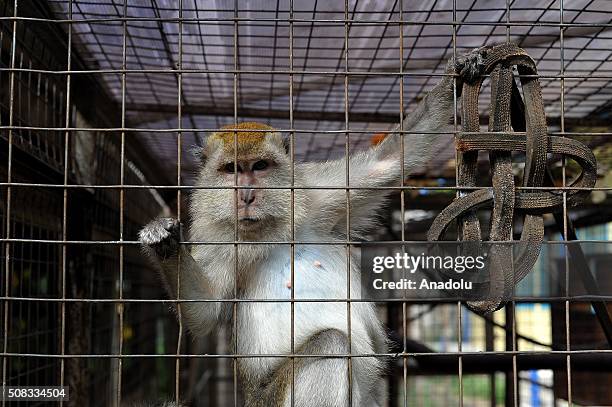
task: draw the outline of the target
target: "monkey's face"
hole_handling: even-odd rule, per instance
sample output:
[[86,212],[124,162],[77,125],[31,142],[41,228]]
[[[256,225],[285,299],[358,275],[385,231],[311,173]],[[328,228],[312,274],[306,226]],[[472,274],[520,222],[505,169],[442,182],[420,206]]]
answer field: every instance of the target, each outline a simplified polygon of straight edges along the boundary
[[198,217],[205,216],[207,220],[226,227],[229,233],[233,233],[236,220],[241,238],[248,240],[264,240],[271,237],[288,236],[291,215],[291,190],[286,187],[291,187],[291,163],[285,150],[269,144],[255,154],[241,154],[236,161],[232,153],[219,153],[207,161],[200,174],[199,182],[201,186],[209,186],[215,189],[198,189],[193,198],[193,216]]
[[288,214],[290,195],[287,190],[277,189],[281,186],[290,185],[289,171],[284,160],[271,158],[253,157],[236,161],[223,162],[218,171],[219,175],[223,180],[223,185],[233,185],[236,180],[237,190],[232,192],[234,196],[231,217],[237,217],[238,225],[241,230],[248,231],[268,226],[262,223],[267,222],[277,222],[283,220]]

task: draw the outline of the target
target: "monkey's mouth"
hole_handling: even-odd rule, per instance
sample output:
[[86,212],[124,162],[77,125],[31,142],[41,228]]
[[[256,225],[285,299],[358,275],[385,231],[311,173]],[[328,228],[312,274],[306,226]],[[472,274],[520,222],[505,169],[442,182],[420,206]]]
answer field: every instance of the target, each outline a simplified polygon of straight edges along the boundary
[[254,226],[260,222],[260,219],[252,216],[244,216],[239,218],[239,224],[243,227],[250,227]]

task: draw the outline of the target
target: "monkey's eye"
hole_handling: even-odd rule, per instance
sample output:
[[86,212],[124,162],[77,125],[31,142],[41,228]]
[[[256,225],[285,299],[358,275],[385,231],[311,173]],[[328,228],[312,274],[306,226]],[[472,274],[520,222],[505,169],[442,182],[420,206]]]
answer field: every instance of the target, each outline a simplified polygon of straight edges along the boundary
[[263,160],[259,160],[253,164],[252,169],[254,171],[261,171],[266,169],[269,165],[267,161]]
[[[234,173],[234,168],[235,170],[234,163],[235,162],[232,162],[225,164],[222,169],[224,172],[229,173]],[[238,164],[237,169],[239,173],[242,172],[242,169],[240,165],[239,166]]]

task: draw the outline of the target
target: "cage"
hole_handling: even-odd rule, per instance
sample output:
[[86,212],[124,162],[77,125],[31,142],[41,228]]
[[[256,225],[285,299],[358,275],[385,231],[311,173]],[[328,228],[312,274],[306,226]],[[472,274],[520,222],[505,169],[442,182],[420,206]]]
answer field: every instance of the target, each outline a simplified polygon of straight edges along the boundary
[[[194,340],[181,319],[170,310],[182,301],[168,296],[140,248],[137,231],[157,216],[173,216],[186,223],[190,218],[188,197],[196,188],[200,162],[192,151],[222,126],[251,121],[266,123],[289,137],[291,162],[324,162],[369,149],[388,134],[402,132],[408,154],[411,134],[401,131],[401,125],[433,86],[447,75],[446,61],[479,47],[511,41],[527,51],[537,64],[550,135],[582,141],[598,158],[598,180],[587,199],[574,209],[567,205],[569,179],[577,173],[571,161],[559,156],[549,159],[553,190],[565,199],[557,226],[551,213],[544,216],[546,242],[577,240],[586,254],[588,273],[598,286],[598,295],[547,296],[551,269],[568,269],[568,254],[549,245],[519,289],[528,294],[489,315],[474,314],[463,301],[375,301],[377,313],[387,329],[392,346],[387,354],[373,355],[386,359],[384,405],[555,406],[612,404],[612,324],[609,317],[612,222],[611,98],[612,80],[612,3],[602,0],[383,0],[307,1],[107,0],[0,0],[0,106],[2,257],[0,272],[3,387],[68,386],[71,398],[57,403],[75,406],[129,406],[144,400],[179,400],[186,405],[223,406],[244,404],[237,368],[239,358],[231,325]],[[382,212],[366,215],[383,221],[362,240],[370,242],[423,242],[436,215],[459,195],[455,136],[461,132],[460,100],[455,86],[455,119],[433,148],[436,153],[394,190]],[[489,124],[488,80],[480,98],[481,127]],[[584,284],[584,276],[568,276],[565,287]],[[359,249],[364,241],[347,237],[344,246]],[[482,179],[490,169],[486,163],[476,169]],[[42,400],[20,403],[42,405]]]

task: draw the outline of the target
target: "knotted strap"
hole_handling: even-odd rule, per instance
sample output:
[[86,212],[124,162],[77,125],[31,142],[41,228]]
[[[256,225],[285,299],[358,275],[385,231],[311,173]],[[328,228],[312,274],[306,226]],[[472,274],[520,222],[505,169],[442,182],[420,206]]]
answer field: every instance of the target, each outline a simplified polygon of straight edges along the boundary
[[[515,212],[523,214],[524,218],[518,254],[513,252],[511,244],[493,244],[489,253],[489,264],[488,295],[486,299],[467,303],[470,308],[479,313],[491,312],[501,308],[506,300],[512,297],[515,285],[529,273],[538,258],[544,236],[543,214],[561,210],[563,205],[563,195],[555,191],[529,190],[516,190],[512,167],[512,151],[525,152],[525,166],[522,185],[526,187],[542,187],[545,177],[548,153],[563,155],[577,162],[583,171],[570,187],[592,188],[596,181],[596,161],[592,152],[583,144],[574,140],[548,135],[540,85],[538,80],[535,62],[524,50],[511,43],[506,43],[487,49],[484,64],[484,74],[491,74],[491,98],[489,122],[489,131],[494,133],[480,134],[478,100],[483,78],[471,83],[464,83],[462,90],[462,132],[455,137],[458,160],[458,186],[476,187],[478,151],[489,151],[492,187],[464,192],[437,216],[428,232],[428,240],[435,241],[442,239],[446,229],[457,219],[459,238],[463,241],[482,241],[481,227],[474,210],[480,207],[493,205],[489,240],[493,242],[512,242],[512,229]],[[589,190],[574,190],[566,193],[568,207],[579,204],[588,196]],[[523,101],[513,76],[513,66],[518,67],[525,103]],[[524,130],[524,134],[512,132],[512,127],[516,131]]]

